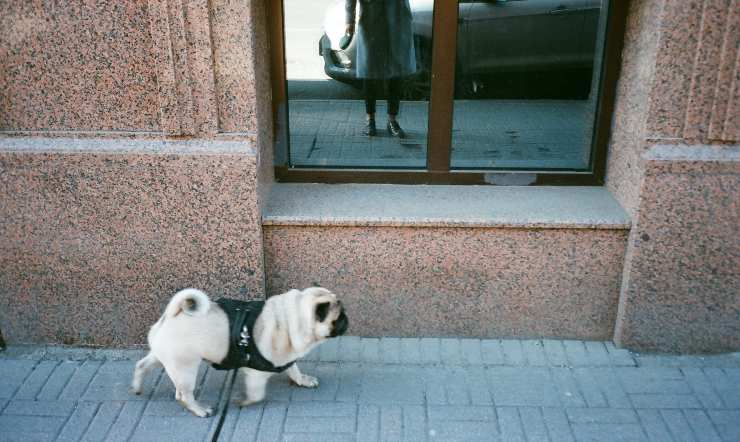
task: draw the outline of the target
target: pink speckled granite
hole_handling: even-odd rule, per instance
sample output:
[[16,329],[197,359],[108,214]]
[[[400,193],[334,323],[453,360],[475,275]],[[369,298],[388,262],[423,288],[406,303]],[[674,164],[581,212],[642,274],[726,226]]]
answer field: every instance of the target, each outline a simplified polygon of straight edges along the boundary
[[723,48],[722,42],[728,39],[736,39],[740,37],[727,35],[728,32],[738,32],[727,22],[734,12],[727,11],[733,0],[706,0],[704,4],[699,34],[699,41],[693,65],[693,73],[689,98],[687,104],[686,118],[683,136],[688,139],[707,140],[709,125],[712,113],[707,111],[712,109],[718,84],[719,70],[715,67],[720,65],[723,54],[727,48]]
[[722,51],[720,56],[718,80],[714,95],[714,101],[712,106],[709,133],[709,138],[727,141],[740,141],[740,63],[738,59],[738,49],[740,45],[740,0],[732,0],[731,7],[727,14],[727,22],[722,44]]
[[665,0],[663,6],[661,26],[658,30],[660,36],[656,58],[653,62],[656,64],[647,118],[647,135],[651,138],[682,138],[692,73],[696,68],[703,69],[705,66],[694,66],[694,60],[700,36],[700,29],[704,0]]
[[383,227],[264,226],[267,294],[276,294],[292,287],[303,287],[316,283],[335,290],[346,304],[351,320],[350,333],[354,335],[383,336],[563,337],[585,339],[604,339],[611,336],[616,312],[619,283],[627,234],[625,230],[504,229]]
[[[216,295],[263,297],[262,239],[256,191],[256,156],[243,142],[208,142],[168,143],[85,140],[69,141],[69,150],[64,139],[37,139],[0,142],[0,326],[8,343],[53,343],[125,346],[144,343],[147,329],[158,318],[167,300],[178,289],[188,286],[200,287]],[[23,141],[29,146],[25,151],[17,147]]]
[[75,129],[109,131],[159,131],[157,78],[151,48],[147,2],[130,0],[112,2],[36,2],[18,1],[4,2],[0,19],[0,130],[60,130]]
[[269,94],[269,89],[259,91],[255,89],[256,72],[264,71],[269,72],[269,59],[258,59],[259,45],[267,45],[267,34],[258,34],[259,18],[255,19],[253,11],[265,8],[255,5],[256,1],[246,0],[233,1],[223,0],[215,0],[211,2],[211,17],[213,29],[213,39],[214,65],[217,88],[219,124],[221,130],[225,132],[248,132],[257,130],[256,109],[258,94]]
[[645,123],[648,107],[647,97],[650,92],[655,66],[654,62],[658,46],[659,34],[655,31],[659,28],[662,0],[646,0],[637,2],[630,2],[623,53],[623,60],[617,89],[614,120],[608,154],[606,185],[627,211],[634,217],[639,203],[639,185],[642,173],[640,156],[644,143]]
[[656,146],[646,156],[646,172],[642,186],[640,214],[630,240],[614,340],[621,345],[636,349],[683,352],[734,351],[740,349],[740,236],[737,231],[740,223],[740,147],[678,146]]

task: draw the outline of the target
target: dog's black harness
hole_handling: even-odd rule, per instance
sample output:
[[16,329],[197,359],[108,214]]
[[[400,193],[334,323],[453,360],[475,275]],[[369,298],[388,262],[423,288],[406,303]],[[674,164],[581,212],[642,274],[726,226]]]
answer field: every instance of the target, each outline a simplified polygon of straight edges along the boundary
[[227,313],[230,328],[228,352],[226,358],[219,363],[211,363],[214,368],[220,370],[228,370],[237,368],[246,367],[261,371],[280,373],[284,371],[296,362],[294,361],[278,367],[266,359],[259,351],[256,344],[252,338],[254,325],[264,307],[265,301],[242,301],[226,298],[221,298],[215,302]]

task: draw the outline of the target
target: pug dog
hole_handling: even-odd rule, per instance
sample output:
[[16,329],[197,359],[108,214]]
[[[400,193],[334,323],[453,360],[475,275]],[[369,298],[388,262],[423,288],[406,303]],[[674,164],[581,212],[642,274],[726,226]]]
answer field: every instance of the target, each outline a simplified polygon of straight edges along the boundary
[[264,400],[268,379],[275,374],[285,371],[296,385],[310,388],[318,386],[318,379],[302,373],[295,362],[326,340],[346,333],[349,322],[342,304],[331,291],[317,286],[301,290],[294,289],[263,301],[240,301],[224,298],[214,302],[203,292],[193,288],[181,290],[173,296],[159,320],[152,326],[148,334],[149,354],[136,363],[130,390],[137,395],[141,393],[143,378],[153,368],[162,365],[175,386],[175,399],[198,417],[207,417],[213,413],[212,409],[197,402],[193,395],[201,359],[208,361],[217,369],[242,369],[245,382],[245,399],[238,404],[244,406]]

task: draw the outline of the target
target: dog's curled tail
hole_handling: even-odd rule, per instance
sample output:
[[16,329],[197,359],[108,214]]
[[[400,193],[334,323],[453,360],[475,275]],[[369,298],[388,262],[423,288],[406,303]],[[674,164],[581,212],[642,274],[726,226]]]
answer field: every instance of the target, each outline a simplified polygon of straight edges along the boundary
[[210,300],[206,293],[200,290],[192,288],[187,288],[176,293],[168,304],[166,308],[163,316],[170,318],[175,316],[182,312],[191,316],[200,316],[204,315],[208,312],[210,305]]

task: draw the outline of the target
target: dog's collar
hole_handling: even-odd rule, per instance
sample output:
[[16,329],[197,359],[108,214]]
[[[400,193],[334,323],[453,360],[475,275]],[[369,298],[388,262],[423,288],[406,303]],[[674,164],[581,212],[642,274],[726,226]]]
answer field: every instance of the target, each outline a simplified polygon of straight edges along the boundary
[[215,302],[227,313],[230,328],[228,353],[225,359],[218,363],[212,363],[213,367],[220,370],[228,370],[237,368],[246,367],[261,371],[280,373],[284,371],[292,365],[295,361],[289,363],[282,366],[276,366],[262,355],[253,339],[253,329],[257,319],[264,308],[265,301],[242,301],[226,298],[221,298]]

